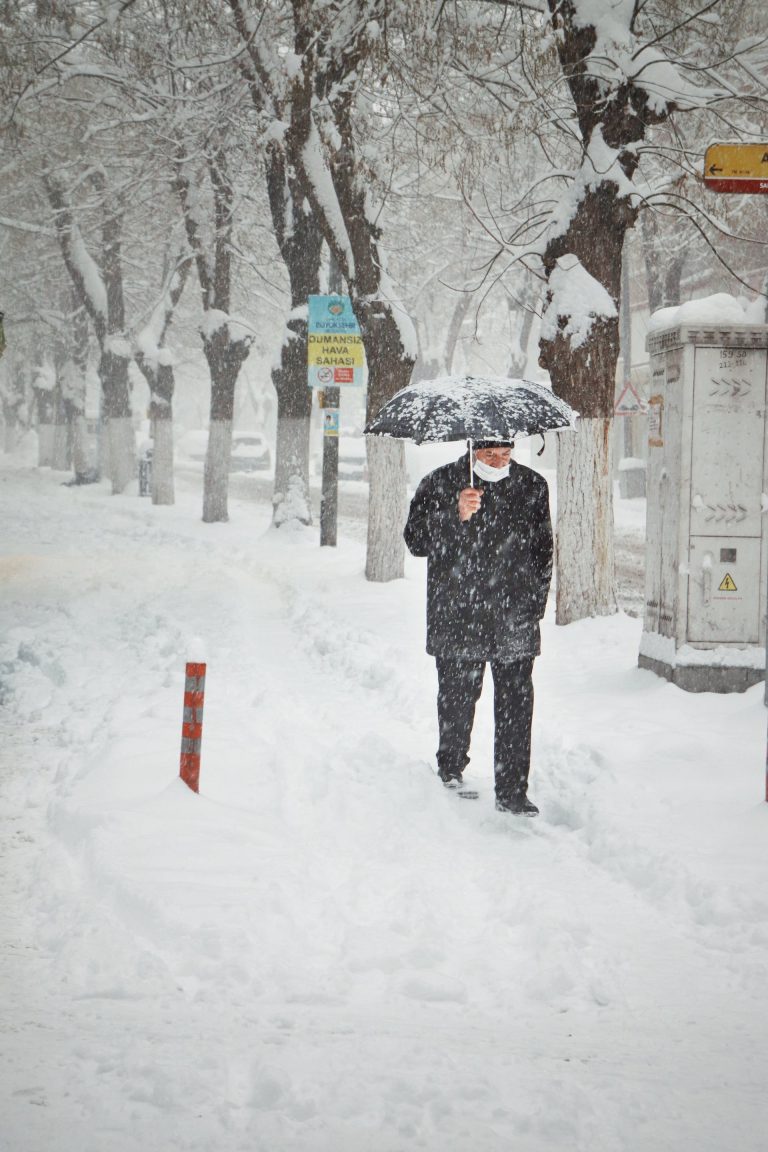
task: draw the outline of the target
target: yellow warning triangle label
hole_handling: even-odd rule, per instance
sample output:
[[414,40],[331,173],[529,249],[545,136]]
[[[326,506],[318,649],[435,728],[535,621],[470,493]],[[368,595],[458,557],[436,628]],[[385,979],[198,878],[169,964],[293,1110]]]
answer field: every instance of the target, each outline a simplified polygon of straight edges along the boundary
[[719,591],[733,592],[737,591],[737,587],[733,579],[729,573],[727,572],[719,586]]

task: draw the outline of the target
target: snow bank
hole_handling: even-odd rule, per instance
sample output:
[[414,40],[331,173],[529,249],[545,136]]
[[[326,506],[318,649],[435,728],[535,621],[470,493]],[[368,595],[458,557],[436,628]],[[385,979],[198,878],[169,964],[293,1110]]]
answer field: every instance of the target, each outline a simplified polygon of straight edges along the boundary
[[[512,820],[493,809],[491,686],[480,700],[468,777],[482,794],[474,805],[442,791],[434,777],[434,666],[424,653],[424,562],[409,559],[406,579],[382,586],[365,583],[363,545],[341,534],[338,549],[319,549],[316,529],[286,534],[269,530],[271,505],[230,500],[230,524],[202,525],[198,479],[179,480],[177,506],[159,509],[101,486],[64,489],[50,473],[8,466],[1,472],[0,617],[0,849],[3,855],[5,948],[0,955],[6,1027],[2,1052],[3,1148],[11,1152],[133,1152],[140,1146],[171,1152],[319,1151],[536,1152],[638,1152],[666,1148],[762,1150],[768,914],[764,870],[768,807],[763,802],[765,715],[759,687],[739,697],[690,696],[636,666],[641,624],[621,615],[558,628],[548,614],[537,668],[532,793],[543,811],[539,821]],[[208,666],[200,796],[177,781],[184,670],[192,635],[204,636]]]

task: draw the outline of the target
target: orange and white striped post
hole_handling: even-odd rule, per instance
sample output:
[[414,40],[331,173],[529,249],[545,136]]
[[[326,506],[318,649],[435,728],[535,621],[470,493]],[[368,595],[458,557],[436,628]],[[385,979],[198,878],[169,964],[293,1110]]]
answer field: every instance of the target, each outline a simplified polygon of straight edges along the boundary
[[187,662],[186,669],[180,764],[180,777],[193,792],[199,792],[199,784],[206,664]]

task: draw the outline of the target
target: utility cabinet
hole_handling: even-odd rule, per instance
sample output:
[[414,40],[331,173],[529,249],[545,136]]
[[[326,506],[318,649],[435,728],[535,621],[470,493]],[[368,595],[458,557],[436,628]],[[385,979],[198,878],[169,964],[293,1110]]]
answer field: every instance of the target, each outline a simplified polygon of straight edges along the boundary
[[698,325],[690,323],[652,332],[647,338],[651,373],[647,484],[646,604],[639,663],[689,691],[742,691],[765,677],[766,580],[768,575],[766,424],[768,373],[768,325]]

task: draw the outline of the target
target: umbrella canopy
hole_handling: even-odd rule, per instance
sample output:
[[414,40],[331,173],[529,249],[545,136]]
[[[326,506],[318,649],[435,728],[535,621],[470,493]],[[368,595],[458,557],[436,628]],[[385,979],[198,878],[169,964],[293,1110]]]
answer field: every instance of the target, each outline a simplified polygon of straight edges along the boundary
[[418,444],[466,439],[511,441],[515,438],[574,427],[577,414],[568,404],[543,385],[521,379],[474,376],[459,377],[448,376],[407,385],[386,402],[377,415],[365,428],[365,433],[413,440]]

